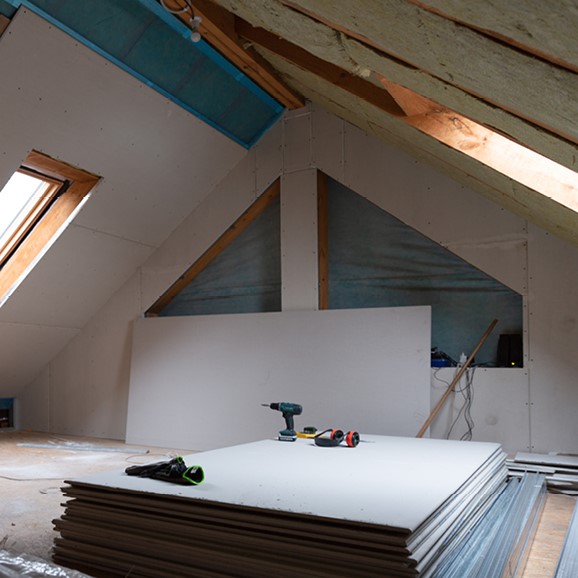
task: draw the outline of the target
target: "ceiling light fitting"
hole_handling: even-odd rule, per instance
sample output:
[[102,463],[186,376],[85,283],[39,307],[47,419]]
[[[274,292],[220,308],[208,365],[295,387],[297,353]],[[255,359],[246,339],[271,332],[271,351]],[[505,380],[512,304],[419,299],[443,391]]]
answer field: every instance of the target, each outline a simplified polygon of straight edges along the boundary
[[191,41],[195,43],[201,41],[201,35],[199,31],[199,26],[202,21],[201,17],[197,15],[193,15],[193,17],[189,20],[189,24],[191,28]]

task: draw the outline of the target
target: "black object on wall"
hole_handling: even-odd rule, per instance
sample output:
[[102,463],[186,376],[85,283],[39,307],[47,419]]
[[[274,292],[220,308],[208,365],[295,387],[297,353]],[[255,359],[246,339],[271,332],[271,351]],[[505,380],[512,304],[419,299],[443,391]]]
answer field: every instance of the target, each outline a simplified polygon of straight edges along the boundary
[[523,367],[523,351],[522,334],[501,334],[498,341],[497,362],[498,367]]

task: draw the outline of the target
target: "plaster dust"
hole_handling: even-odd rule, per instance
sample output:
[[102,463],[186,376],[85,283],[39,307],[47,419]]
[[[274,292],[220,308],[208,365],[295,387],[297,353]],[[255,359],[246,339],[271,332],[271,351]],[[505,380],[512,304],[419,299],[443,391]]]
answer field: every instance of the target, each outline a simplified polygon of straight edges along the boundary
[[[190,449],[163,448],[128,445],[120,441],[82,437],[54,435],[29,432],[0,431],[0,547],[14,553],[32,555],[50,562],[53,541],[57,534],[53,529],[52,520],[60,517],[64,511],[62,504],[64,500],[61,491],[64,480],[106,471],[124,470],[129,464],[141,464],[168,459],[172,456],[191,453]],[[47,444],[55,448],[23,447],[17,444]]]

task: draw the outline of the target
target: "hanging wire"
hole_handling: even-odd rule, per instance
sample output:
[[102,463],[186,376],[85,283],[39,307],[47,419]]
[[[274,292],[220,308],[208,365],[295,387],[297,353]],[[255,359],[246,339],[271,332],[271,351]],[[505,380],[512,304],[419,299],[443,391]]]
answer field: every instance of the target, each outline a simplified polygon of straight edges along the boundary
[[175,10],[170,8],[166,5],[165,0],[159,0],[161,5],[164,9],[172,14],[181,14],[190,11],[192,14],[193,10],[193,9],[191,4],[189,0],[185,0],[185,4],[186,4],[184,8]]
[[462,416],[463,415],[468,430],[459,438],[463,441],[471,441],[474,427],[475,424],[471,415],[471,409],[473,402],[473,382],[475,367],[469,367],[465,372],[465,385],[462,387],[456,387],[455,391],[463,396],[464,401],[449,429],[446,438],[449,439],[454,428]]
[[199,31],[199,28],[202,18],[195,14],[192,3],[188,0],[184,0],[185,6],[179,9],[173,9],[169,8],[164,0],[159,0],[160,3],[165,10],[172,14],[177,15],[183,14],[190,11],[189,25],[191,30],[191,34],[190,38],[193,43],[198,43],[201,39],[201,35]]

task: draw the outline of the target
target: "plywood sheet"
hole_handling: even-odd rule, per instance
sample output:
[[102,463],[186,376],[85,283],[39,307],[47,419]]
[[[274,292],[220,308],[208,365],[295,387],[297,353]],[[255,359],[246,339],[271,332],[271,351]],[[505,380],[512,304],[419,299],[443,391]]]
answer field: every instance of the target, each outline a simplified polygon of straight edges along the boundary
[[401,308],[328,311],[293,311],[277,313],[142,319],[136,322],[134,328],[127,429],[127,442],[190,448],[206,450],[275,436],[285,425],[280,413],[259,405],[276,401],[290,401],[304,405],[303,415],[295,417],[296,429],[312,424],[319,429],[330,427],[390,435],[414,435],[429,413],[430,310],[427,306]]

